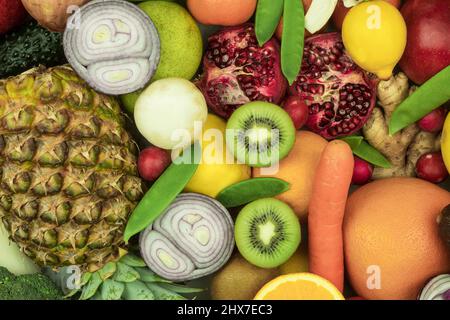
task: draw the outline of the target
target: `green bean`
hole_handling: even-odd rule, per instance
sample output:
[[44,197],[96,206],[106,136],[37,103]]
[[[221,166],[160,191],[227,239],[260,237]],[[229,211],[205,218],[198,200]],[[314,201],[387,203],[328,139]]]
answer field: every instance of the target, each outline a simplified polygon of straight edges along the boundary
[[280,21],[281,17],[283,13],[283,8],[284,0],[259,0],[257,7],[255,21],[255,30],[259,45],[262,46],[269,40],[272,38]]
[[296,0],[284,0],[284,9],[283,28],[281,50],[281,61],[283,73],[291,85],[295,81],[300,71],[303,57],[305,26],[305,16],[302,1]]
[[364,160],[379,167],[386,168],[390,168],[391,166],[390,162],[376,149],[366,142],[362,136],[351,136],[340,139],[348,143],[352,150],[355,155]]
[[[194,174],[198,166],[198,161],[193,161],[192,158],[197,159],[200,148],[197,143],[186,150],[190,156],[192,161],[186,161],[183,163],[178,163],[177,159],[170,165],[158,179],[144,196],[132,213],[125,230],[124,237],[126,243],[134,235],[145,229],[148,226],[171,204],[176,197],[184,188]],[[185,160],[186,156],[182,155],[180,156]]]
[[450,99],[450,66],[447,67],[434,76],[417,89],[417,90],[400,104],[393,113],[389,125],[389,133],[392,135],[406,127],[414,123],[445,103]]
[[100,292],[101,292],[101,300],[120,300],[124,291],[125,287],[126,286],[122,283],[109,279],[107,279],[102,285]]
[[226,207],[235,207],[246,204],[258,199],[275,196],[288,190],[289,188],[289,183],[276,178],[253,178],[236,183],[222,190],[217,197],[217,200],[222,203]]

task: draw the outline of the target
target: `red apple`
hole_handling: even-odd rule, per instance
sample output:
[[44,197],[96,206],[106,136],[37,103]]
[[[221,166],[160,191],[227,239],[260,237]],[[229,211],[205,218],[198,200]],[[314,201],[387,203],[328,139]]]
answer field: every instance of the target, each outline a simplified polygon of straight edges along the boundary
[[[340,30],[342,29],[342,25],[345,17],[348,12],[351,8],[348,8],[344,6],[343,0],[339,0],[333,15],[333,21],[336,27]],[[400,7],[401,1],[402,0],[384,0],[392,4],[398,8]]]
[[450,25],[450,4],[448,0],[408,0],[403,6],[401,10],[402,14],[405,19],[408,28],[407,45],[403,56],[400,62],[400,67],[412,81],[419,85],[422,84],[450,64],[450,43],[449,39]]
[[164,171],[170,164],[171,160],[170,153],[166,150],[161,149],[157,147],[152,146],[145,149],[141,151],[138,160],[138,170],[141,177],[146,180],[151,182],[156,180]]

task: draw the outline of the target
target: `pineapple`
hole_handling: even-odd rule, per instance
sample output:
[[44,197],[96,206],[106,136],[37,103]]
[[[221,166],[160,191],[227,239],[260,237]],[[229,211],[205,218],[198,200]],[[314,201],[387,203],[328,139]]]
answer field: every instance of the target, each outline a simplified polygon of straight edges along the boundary
[[125,127],[125,121],[116,99],[95,92],[66,65],[49,69],[37,68],[15,77],[0,81],[0,216],[13,241],[17,243],[23,252],[42,266],[58,267],[68,265],[79,265],[84,271],[94,271],[100,269],[108,262],[118,259],[123,247],[123,232],[130,214],[143,194],[143,184],[137,173],[135,144]]

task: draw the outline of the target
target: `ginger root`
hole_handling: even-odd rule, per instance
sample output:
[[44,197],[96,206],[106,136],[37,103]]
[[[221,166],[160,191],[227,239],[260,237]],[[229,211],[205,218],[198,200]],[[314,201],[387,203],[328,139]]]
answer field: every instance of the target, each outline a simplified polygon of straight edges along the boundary
[[378,98],[380,107],[375,107],[371,116],[366,124],[363,128],[363,132],[366,139],[370,144],[384,155],[391,163],[392,167],[387,169],[378,167],[374,169],[373,178],[377,179],[404,176],[415,177],[415,169],[417,161],[422,155],[431,152],[439,151],[439,143],[440,137],[436,134],[423,131],[415,124],[413,124],[394,135],[389,135],[388,125],[391,118],[392,114],[400,103],[408,97],[415,89],[414,86],[410,88],[407,76],[401,72],[385,81],[381,81],[378,85]]

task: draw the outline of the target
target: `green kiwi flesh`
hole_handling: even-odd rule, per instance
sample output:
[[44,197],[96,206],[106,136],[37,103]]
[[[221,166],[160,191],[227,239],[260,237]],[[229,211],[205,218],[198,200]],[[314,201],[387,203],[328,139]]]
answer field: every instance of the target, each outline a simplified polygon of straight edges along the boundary
[[240,212],[237,217],[235,227],[235,238],[237,247],[242,256],[248,261],[254,265],[263,268],[275,268],[286,262],[296,252],[301,240],[301,231],[300,224],[297,217],[291,208],[283,202],[274,198],[263,198],[255,201],[245,206]]
[[287,112],[277,105],[266,102],[251,102],[237,109],[230,118],[227,124],[227,145],[237,159],[241,162],[253,167],[267,167],[277,163],[282,159],[287,156],[294,144],[295,140],[295,128],[291,118]]

